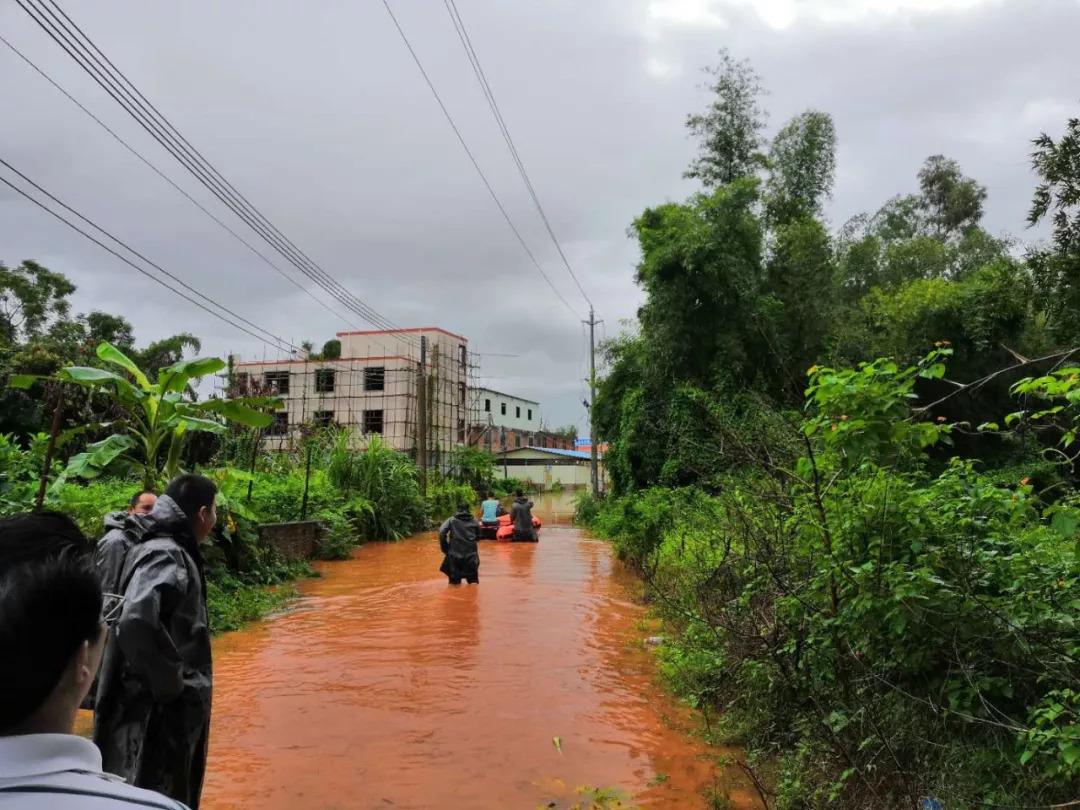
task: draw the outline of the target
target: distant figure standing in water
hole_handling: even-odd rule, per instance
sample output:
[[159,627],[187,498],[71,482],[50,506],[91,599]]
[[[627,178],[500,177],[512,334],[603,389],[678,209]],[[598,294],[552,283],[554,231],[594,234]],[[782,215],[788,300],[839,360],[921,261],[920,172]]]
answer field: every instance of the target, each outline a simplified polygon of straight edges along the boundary
[[480,528],[480,524],[472,513],[468,504],[462,503],[457,506],[457,513],[442,524],[439,530],[439,538],[440,546],[445,556],[439,571],[446,574],[451,585],[460,585],[463,578],[470,584],[478,584],[479,558],[477,544]]
[[531,510],[533,503],[524,496],[523,491],[519,489],[515,493],[515,499],[511,507],[511,513],[514,530],[513,537],[513,542],[537,542],[537,537],[533,522]]

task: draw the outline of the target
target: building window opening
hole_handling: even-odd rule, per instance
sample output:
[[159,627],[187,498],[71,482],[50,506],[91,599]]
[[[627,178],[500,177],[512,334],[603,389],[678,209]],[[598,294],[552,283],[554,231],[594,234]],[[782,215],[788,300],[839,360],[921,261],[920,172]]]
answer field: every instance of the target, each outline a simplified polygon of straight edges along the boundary
[[463,382],[458,382],[458,389],[459,403],[464,405],[466,401],[466,384]]
[[504,403],[501,403],[501,415],[505,416],[507,413],[507,405],[504,401]]
[[363,413],[363,434],[382,434],[384,427],[384,410],[365,410]]
[[457,428],[458,442],[464,445],[466,436],[465,420],[460,418],[457,422]]
[[527,418],[530,422],[532,419],[532,409],[528,409],[527,414]]
[[335,371],[332,369],[318,369],[315,373],[315,391],[318,393],[333,393],[335,390]]
[[334,411],[323,410],[321,411],[314,411],[312,417],[312,424],[318,428],[325,428],[334,424]]
[[265,384],[270,391],[275,394],[289,394],[290,371],[271,371],[265,372],[264,376]]
[[520,419],[521,415],[521,409],[518,405],[515,409],[515,414],[516,418]]
[[287,434],[289,423],[288,411],[278,411],[273,414],[273,420],[270,425],[266,428],[267,434],[271,436],[283,436]]
[[491,411],[491,400],[489,399],[485,399],[485,405],[484,409],[486,413]]
[[381,391],[385,390],[385,367],[366,367],[364,370],[364,391]]
[[458,345],[459,357],[459,361],[462,368],[467,367],[467,350],[465,345]]

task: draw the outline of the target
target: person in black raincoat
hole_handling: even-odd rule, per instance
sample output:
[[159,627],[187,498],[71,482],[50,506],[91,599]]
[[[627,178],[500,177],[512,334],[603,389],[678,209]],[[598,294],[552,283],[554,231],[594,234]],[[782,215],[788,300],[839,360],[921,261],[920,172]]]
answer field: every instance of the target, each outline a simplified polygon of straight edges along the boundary
[[514,530],[513,541],[518,542],[537,542],[537,537],[533,522],[531,510],[533,503],[526,498],[521,490],[517,490],[515,499],[511,507],[511,513]]
[[107,646],[100,676],[93,737],[103,756],[104,770],[120,775],[138,787],[156,790],[197,809],[199,803],[206,763],[212,688],[212,665],[202,557],[199,548],[216,524],[216,486],[203,476],[183,475],[172,481],[150,514],[143,518],[144,530],[127,555],[121,577],[123,604]]
[[[140,518],[151,511],[157,499],[156,494],[144,489],[131,497],[128,510],[109,513],[104,519],[105,533],[96,544],[93,555],[93,563],[100,579],[105,597],[105,612],[108,616],[117,608],[121,577],[127,554],[144,530],[144,525]],[[97,679],[85,698],[81,709],[93,709],[98,686]]]
[[120,579],[127,554],[136,541],[144,532],[144,523],[139,519],[151,512],[157,498],[155,493],[143,490],[137,493],[130,499],[128,510],[109,513],[104,519],[105,533],[97,543],[94,553],[93,560],[102,582],[103,591],[107,594],[118,594],[120,586]]
[[440,571],[447,575],[450,584],[457,585],[464,579],[470,584],[478,584],[479,557],[477,543],[480,529],[480,525],[467,504],[459,504],[456,514],[443,523],[439,530],[439,538],[440,546],[445,556]]

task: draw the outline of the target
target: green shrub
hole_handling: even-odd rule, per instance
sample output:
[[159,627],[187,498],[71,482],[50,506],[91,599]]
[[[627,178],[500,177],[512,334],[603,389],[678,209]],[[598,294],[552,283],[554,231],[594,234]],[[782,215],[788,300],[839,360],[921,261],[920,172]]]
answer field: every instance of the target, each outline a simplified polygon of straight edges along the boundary
[[210,626],[215,634],[235,630],[283,606],[297,594],[292,586],[281,586],[272,588],[246,583],[225,572],[207,580],[207,604]]
[[429,483],[426,501],[426,513],[430,524],[436,524],[455,513],[459,503],[468,504],[471,509],[478,500],[477,493],[471,485],[459,483],[444,479]]
[[912,412],[912,385],[921,374],[939,378],[945,369],[935,360],[906,370],[883,361],[851,369],[815,369],[809,392],[812,403],[802,426],[807,453],[793,465],[744,469],[721,481],[711,497],[696,489],[649,489],[597,504],[583,498],[578,512],[593,530],[612,539],[618,553],[645,576],[650,603],[667,624],[668,640],[660,651],[661,672],[695,706],[723,710],[724,728],[774,774],[778,808],[910,807],[914,797],[933,797],[947,807],[1051,805],[1076,798],[1080,701],[1076,696],[1080,653],[1080,496],[1040,497],[1028,476],[1003,481],[958,458],[943,466],[928,462],[928,450],[948,440],[955,426]]

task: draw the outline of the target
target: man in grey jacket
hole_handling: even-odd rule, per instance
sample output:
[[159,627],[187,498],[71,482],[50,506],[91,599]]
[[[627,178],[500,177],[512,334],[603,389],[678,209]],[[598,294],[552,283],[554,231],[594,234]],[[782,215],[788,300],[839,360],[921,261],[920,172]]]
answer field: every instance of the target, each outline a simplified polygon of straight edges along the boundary
[[200,475],[182,475],[172,481],[149,515],[142,519],[145,531],[128,552],[121,576],[122,608],[108,644],[102,666],[95,717],[94,740],[103,753],[104,770],[121,775],[135,786],[156,790],[197,809],[205,770],[212,691],[212,665],[202,557],[199,545],[207,539],[216,522],[216,485]]

